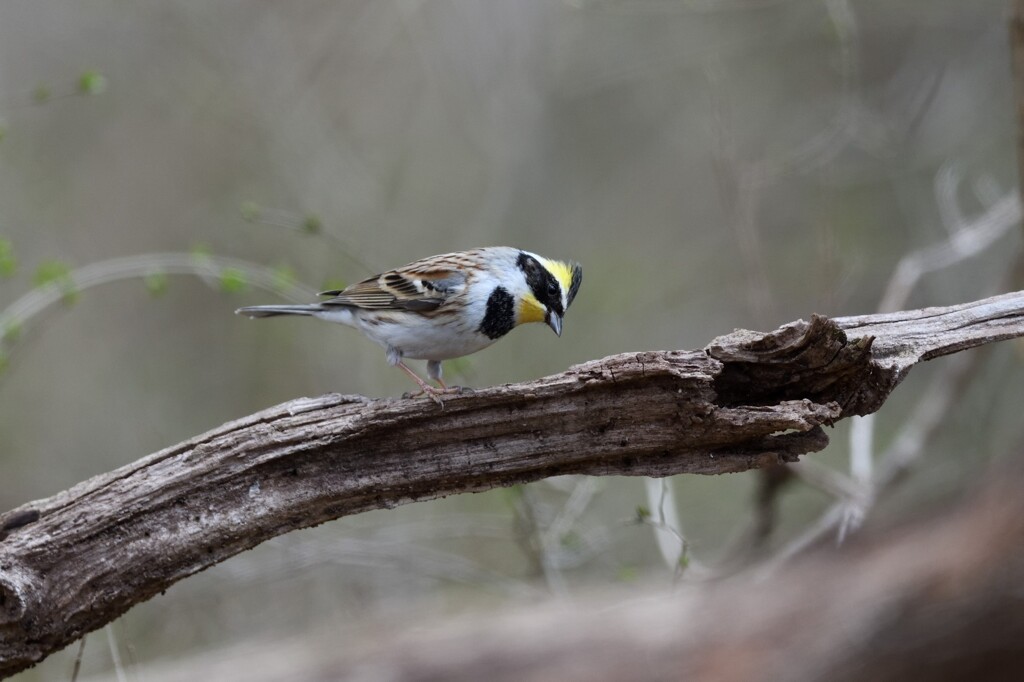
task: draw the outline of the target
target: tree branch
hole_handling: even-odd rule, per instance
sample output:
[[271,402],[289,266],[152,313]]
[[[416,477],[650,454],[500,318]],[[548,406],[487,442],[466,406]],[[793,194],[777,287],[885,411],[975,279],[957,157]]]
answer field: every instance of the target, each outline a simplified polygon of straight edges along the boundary
[[475,492],[564,474],[664,476],[679,473],[723,473],[763,467],[823,449],[829,440],[821,427],[841,418],[876,411],[915,363],[986,343],[1024,335],[1024,291],[966,304],[888,314],[793,322],[767,335],[743,330],[718,338],[706,350],[629,353],[603,358],[533,382],[495,387],[449,398],[441,410],[432,401],[333,395],[288,402],[229,424],[0,517],[0,676],[22,670],[182,579],[279,534],[359,512],[465,492]]
[[413,615],[383,638],[378,630],[353,635],[339,648],[336,627],[288,639],[266,639],[184,660],[179,658],[146,666],[147,682],[182,682],[199,679],[244,679],[248,681],[352,679],[400,682],[542,682],[618,682],[623,680],[712,682],[751,682],[765,680],[852,682],[874,681],[963,682],[1019,679],[1024,665],[1024,610],[1020,606],[1024,567],[1024,476],[1018,456],[1016,466],[1003,466],[978,489],[950,509],[934,510],[912,523],[861,536],[842,547],[810,554],[767,579],[753,579],[749,574],[680,586],[670,595],[663,590],[623,590],[491,613],[442,618],[425,628]]

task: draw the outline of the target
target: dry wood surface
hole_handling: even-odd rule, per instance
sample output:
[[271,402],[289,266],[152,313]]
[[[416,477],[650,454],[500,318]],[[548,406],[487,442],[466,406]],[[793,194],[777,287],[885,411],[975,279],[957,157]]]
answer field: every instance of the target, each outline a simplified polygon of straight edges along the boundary
[[875,412],[916,363],[995,341],[1024,336],[1024,291],[965,304],[876,315],[796,321],[768,334],[740,330],[715,340],[705,350],[626,353],[592,361],[535,381],[483,389],[446,398],[443,409],[428,399],[375,399],[340,394],[296,400],[251,415],[87,481],[58,494],[0,515],[0,675],[8,675],[30,666],[180,580],[282,533],[368,510],[521,483],[561,474],[665,476],[682,473],[725,473],[769,466],[823,449],[829,440],[823,428],[844,417]]

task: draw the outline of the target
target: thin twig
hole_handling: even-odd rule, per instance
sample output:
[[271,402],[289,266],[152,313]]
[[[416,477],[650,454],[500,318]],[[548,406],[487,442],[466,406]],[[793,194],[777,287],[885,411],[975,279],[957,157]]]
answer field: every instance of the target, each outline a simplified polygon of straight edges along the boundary
[[326,229],[319,218],[314,215],[304,215],[290,210],[264,207],[253,204],[247,204],[242,207],[243,218],[247,221],[252,223],[306,234],[323,238],[334,245],[339,253],[352,263],[362,269],[366,275],[382,271],[374,268],[357,255],[349,243],[332,230]]
[[116,637],[113,631],[112,623],[108,623],[104,628],[106,634],[113,667],[116,673],[118,682],[127,682],[127,679],[122,662],[118,646]]
[[[947,239],[911,253],[901,259],[879,305],[879,312],[892,312],[905,306],[912,290],[924,275],[945,268],[979,254],[991,246],[1021,221],[1020,199],[1016,191],[1008,191],[981,215],[967,223],[960,223]],[[946,214],[955,216],[947,206]]]
[[[783,547],[769,565],[776,566],[808,547],[830,530],[837,529],[839,543],[860,526],[880,493],[890,488],[899,474],[906,471],[941,426],[971,368],[978,362],[978,354],[957,357],[943,366],[911,416],[904,424],[899,434],[875,464],[873,441],[876,415],[872,414],[853,420],[850,432],[850,483],[854,488],[852,496],[846,489],[850,487],[836,474],[826,480],[819,477],[816,483],[839,499],[813,526]],[[935,189],[937,202],[950,235],[943,241],[910,253],[902,258],[895,270],[879,306],[879,312],[889,312],[904,306],[913,289],[924,275],[977,255],[992,245],[1021,220],[1020,200],[1015,190],[1005,193],[978,217],[968,221],[955,198],[961,179],[954,166],[947,166],[937,175]],[[808,468],[805,461],[797,471],[802,477],[821,473]]]
[[0,313],[0,343],[5,330],[17,329],[21,332],[27,330],[31,322],[48,310],[62,303],[70,290],[78,292],[109,283],[133,279],[141,279],[155,275],[181,275],[197,277],[213,287],[225,272],[236,271],[242,275],[247,285],[276,293],[289,300],[299,302],[315,296],[315,290],[302,284],[283,280],[280,273],[271,268],[240,259],[202,254],[169,252],[137,255],[96,262],[74,270],[58,280],[33,289],[16,300]]
[[685,559],[688,545],[680,526],[680,519],[674,491],[669,487],[669,479],[665,478],[658,479],[646,478],[643,483],[648,505],[654,518],[647,521],[647,525],[652,528],[655,540],[663,561],[675,576]]
[[[920,401],[894,441],[880,456],[874,480],[859,496],[848,497],[844,494],[807,530],[786,544],[762,569],[766,572],[774,571],[789,559],[813,545],[830,531],[837,530],[840,543],[851,530],[855,530],[869,509],[880,497],[891,492],[911,466],[916,462],[945,423],[945,417],[963,392],[965,383],[969,382],[984,353],[983,351],[963,354],[949,360],[934,377],[924,392],[925,398]],[[806,460],[793,469],[804,475],[808,470],[805,466],[812,460]],[[841,480],[838,474],[830,486]]]
[[77,682],[81,667],[86,641],[88,635],[86,634],[79,639],[79,647],[74,662],[70,682]]

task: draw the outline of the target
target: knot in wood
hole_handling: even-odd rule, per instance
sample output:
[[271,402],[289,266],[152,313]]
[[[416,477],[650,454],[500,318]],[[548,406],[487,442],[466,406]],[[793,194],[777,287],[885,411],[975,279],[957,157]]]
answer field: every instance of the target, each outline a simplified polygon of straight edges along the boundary
[[755,405],[774,405],[784,401],[806,399],[818,404],[836,403],[842,408],[842,416],[874,412],[897,382],[891,371],[877,365],[872,356],[873,337],[848,338],[845,332],[830,318],[814,315],[810,321],[798,320],[769,333],[740,330],[717,338],[704,349],[708,356],[723,364],[714,382],[719,404],[724,406]]
[[7,557],[0,556],[0,626],[21,622],[28,612],[29,597],[38,586],[39,580],[32,572]]

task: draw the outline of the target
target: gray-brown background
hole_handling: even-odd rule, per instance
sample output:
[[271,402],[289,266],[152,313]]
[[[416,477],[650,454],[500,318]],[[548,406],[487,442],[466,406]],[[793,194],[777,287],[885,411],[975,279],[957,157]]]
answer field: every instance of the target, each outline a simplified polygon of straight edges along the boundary
[[[1014,102],[1003,1],[756,0],[212,2],[5,0],[0,6],[0,235],[12,245],[17,271],[0,282],[0,310],[32,291],[36,268],[54,259],[75,268],[112,258],[195,249],[288,270],[311,287],[358,278],[432,253],[503,243],[582,262],[587,277],[559,340],[542,326],[527,327],[448,370],[455,382],[480,386],[541,376],[591,358],[628,350],[699,347],[737,326],[766,329],[812,313],[853,314],[875,311],[898,261],[910,251],[940,242],[1017,189]],[[286,536],[187,581],[126,615],[109,632],[129,674],[143,680],[149,663],[238,644],[336,630],[339,646],[372,624],[380,633],[410,622],[629,580],[672,582],[650,528],[629,523],[637,505],[649,505],[641,480],[598,480],[589,503],[548,549],[548,573],[538,568],[535,533],[522,520],[524,498],[543,528],[565,515],[573,480],[463,497],[362,516]],[[0,375],[0,510],[44,496],[238,416],[289,398],[332,391],[395,396],[412,386],[358,333],[305,320],[251,322],[231,314],[238,305],[280,301],[271,291],[226,292],[194,277],[169,277],[164,295],[151,296],[141,279],[95,287],[27,322]],[[1021,437],[1022,346],[1007,343],[988,354],[909,482],[868,519],[885,521],[959,491],[987,459],[1002,455]],[[749,513],[752,475],[670,481],[695,560],[712,565],[726,554]],[[907,306],[956,303],[996,292],[1021,245],[1016,227],[978,255],[922,279]],[[924,394],[932,368],[923,368],[901,388],[879,418],[876,444],[883,448]],[[783,500],[777,547],[805,527],[830,501],[811,488],[794,488]],[[244,220],[255,205],[299,223],[315,214],[331,238]],[[84,673],[100,674],[112,666],[106,634],[96,633],[85,648]],[[73,647],[18,679],[63,679],[74,656]],[[838,428],[822,462],[847,469],[847,428]],[[79,77],[93,68],[107,80],[101,94],[77,95]]]

